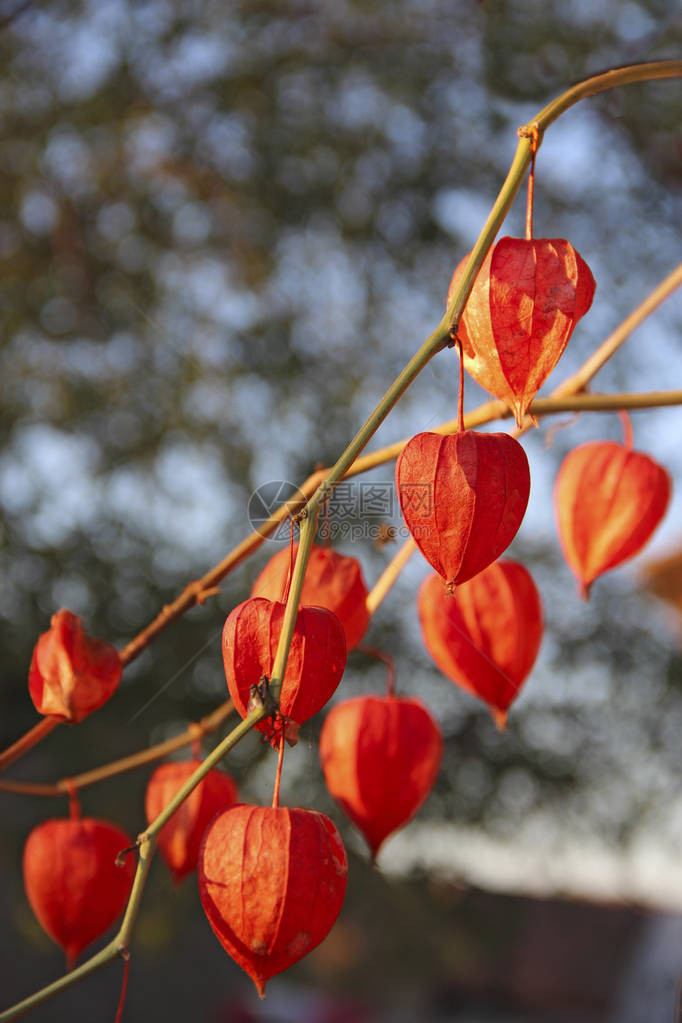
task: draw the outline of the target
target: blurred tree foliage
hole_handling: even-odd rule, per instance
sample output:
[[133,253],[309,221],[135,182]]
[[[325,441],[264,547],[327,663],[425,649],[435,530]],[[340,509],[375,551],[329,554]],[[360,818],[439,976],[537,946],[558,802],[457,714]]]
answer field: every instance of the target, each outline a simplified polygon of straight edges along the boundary
[[[3,2],[0,38],[0,277],[1,281],[0,632],[4,663],[0,731],[5,746],[35,721],[24,683],[33,642],[61,604],[82,615],[91,631],[123,644],[190,579],[201,574],[246,533],[248,495],[266,480],[302,480],[318,461],[332,461],[438,318],[452,269],[477,236],[514,151],[516,127],[576,79],[621,63],[678,56],[682,22],[673,0],[484,1],[408,0],[393,3],[242,0],[229,3],[111,0],[16,3]],[[514,548],[537,573],[547,611],[548,636],[531,684],[504,738],[494,733],[486,715],[431,667],[416,632],[413,582],[403,580],[372,626],[372,642],[394,652],[404,687],[416,680],[443,722],[448,753],[438,788],[422,816],[481,826],[502,837],[542,824],[547,842],[598,835],[621,843],[647,827],[675,845],[682,829],[676,745],[682,724],[681,664],[656,608],[622,574],[597,585],[590,607],[579,606],[552,532],[549,489],[559,457],[586,435],[617,435],[617,423],[584,421],[545,450],[537,434],[526,443],[538,476],[535,518]],[[679,82],[632,86],[585,102],[549,132],[538,160],[536,232],[569,237],[593,267],[598,286],[595,307],[572,341],[560,372],[570,372],[679,259],[682,167]],[[184,617],[128,670],[118,698],[74,732],[63,728],[12,773],[15,777],[50,780],[140,748],[206,712],[225,696],[218,637],[226,612],[245,595],[264,554],[226,580],[221,597]],[[598,379],[602,388],[665,388],[682,318],[678,304],[659,313],[650,344],[632,344]],[[379,434],[387,442],[455,415],[455,357],[442,353]],[[88,792],[85,805],[139,830],[144,779],[138,775]],[[315,761],[316,722],[289,760],[290,797],[329,810]],[[46,815],[46,804],[4,797],[6,827],[0,850],[9,876],[29,826]],[[637,420],[635,436],[680,477],[682,459],[665,426],[681,420],[668,410]],[[273,766],[256,740],[233,758],[246,795],[266,799]],[[354,654],[343,691],[382,686],[380,671]],[[367,539],[344,546],[361,554],[370,584],[390,555]],[[521,230],[522,212],[515,207],[507,234]],[[483,396],[468,384],[467,404]]]

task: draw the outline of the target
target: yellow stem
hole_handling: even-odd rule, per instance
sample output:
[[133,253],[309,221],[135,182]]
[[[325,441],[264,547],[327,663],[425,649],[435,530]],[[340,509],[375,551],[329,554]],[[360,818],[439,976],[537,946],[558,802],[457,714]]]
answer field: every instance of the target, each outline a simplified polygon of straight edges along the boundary
[[403,545],[390,562],[366,598],[366,605],[370,615],[373,615],[394,584],[407,562],[416,549],[416,542],[410,537]]

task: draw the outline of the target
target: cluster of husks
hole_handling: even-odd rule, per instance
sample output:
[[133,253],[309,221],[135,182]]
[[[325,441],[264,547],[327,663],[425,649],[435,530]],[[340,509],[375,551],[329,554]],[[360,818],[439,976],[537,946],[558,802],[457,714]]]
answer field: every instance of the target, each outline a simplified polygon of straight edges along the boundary
[[[452,436],[422,433],[409,440],[396,464],[396,482],[403,516],[419,549],[437,573],[423,582],[418,601],[424,644],[440,669],[457,684],[486,702],[500,727],[535,661],[542,637],[542,610],[538,591],[529,573],[513,560],[497,560],[515,537],[524,515],[530,491],[529,467],[521,446],[509,435],[462,430]],[[476,278],[456,331],[465,369],[479,384],[508,405],[520,427],[537,391],[562,355],[577,320],[588,311],[596,286],[587,264],[565,239],[502,239],[491,248]],[[566,457],[556,482],[555,501],[561,548],[586,597],[593,579],[640,551],[663,515],[671,492],[668,474],[648,456],[631,450],[631,445],[600,442],[582,445]],[[462,279],[466,258],[455,270],[448,295],[449,300]]]
[[[491,248],[476,278],[456,331],[466,369],[481,385],[507,404],[520,424],[534,396],[562,354],[576,322],[590,307],[595,285],[588,267],[568,242],[561,239],[502,239]],[[402,513],[415,542],[433,568],[444,578],[450,592],[492,564],[508,547],[520,527],[529,498],[530,476],[527,458],[519,443],[508,435],[464,430],[446,438],[432,433],[419,434],[408,442],[396,463],[396,482]],[[455,269],[448,298],[460,282],[466,259]]]
[[[204,838],[199,867],[201,899],[212,927],[226,950],[250,974],[262,996],[267,980],[302,957],[325,937],[340,909],[345,888],[346,861],[340,837],[327,817],[308,810],[236,806],[216,818]],[[383,840],[412,817],[431,790],[440,764],[443,743],[438,725],[418,700],[390,695],[344,701],[333,707],[324,724],[319,747],[323,769],[330,792],[364,834],[374,857]],[[281,730],[304,722],[327,701],[340,680],[346,658],[333,623],[351,646],[357,644],[367,625],[366,589],[357,560],[314,546],[303,585],[303,604],[300,608],[280,696],[280,715],[261,726],[279,746]],[[285,605],[256,594],[229,614],[223,634],[223,656],[228,687],[240,715],[247,716],[249,687],[270,678]],[[285,597],[291,555],[288,551],[276,554],[261,572],[251,593]]]
[[[523,447],[509,435],[462,430],[451,436],[423,432],[409,440],[396,464],[396,482],[403,516],[421,552],[435,571],[419,588],[418,609],[425,646],[445,676],[487,704],[500,728],[534,663],[542,640],[543,618],[539,593],[528,571],[516,561],[500,558],[518,532],[529,499],[530,471]],[[213,931],[227,952],[251,977],[262,997],[268,980],[303,957],[325,937],[340,911],[346,887],[347,863],[342,841],[332,821],[313,810],[238,805],[236,785],[228,775],[213,769],[179,807],[159,834],[159,847],[176,883],[197,867],[202,903]],[[520,425],[537,391],[558,361],[577,321],[589,309],[595,287],[589,268],[566,240],[504,238],[491,249],[477,277],[457,331],[465,369],[488,391],[506,402]],[[417,698],[394,695],[390,685],[388,695],[359,697],[336,704],[328,714],[320,736],[320,758],[329,792],[364,835],[374,858],[384,841],[415,814],[433,787],[444,746],[437,722]],[[566,457],[556,482],[555,501],[561,545],[586,597],[593,580],[640,550],[666,511],[671,485],[665,469],[627,444],[600,442],[582,445]],[[51,820],[33,830],[25,847],[24,870],[27,895],[43,927],[65,950],[70,962],[114,921],[129,895],[133,865],[116,866],[117,854],[131,842],[123,832],[101,820]],[[347,651],[358,645],[368,625],[367,591],[358,560],[314,545],[308,564],[276,715],[257,724],[277,749],[332,697],[344,672]],[[86,634],[78,617],[61,609],[35,647],[29,675],[30,694],[40,712],[76,723],[107,700],[118,684],[121,667],[116,649]],[[286,549],[273,557],[255,581],[250,598],[231,611],[223,629],[222,650],[228,689],[240,716],[247,717],[252,694],[270,681],[284,618],[293,555]],[[156,818],[200,764],[193,760],[159,766],[149,781],[146,797],[147,820]],[[451,292],[461,278],[464,260],[453,276]]]

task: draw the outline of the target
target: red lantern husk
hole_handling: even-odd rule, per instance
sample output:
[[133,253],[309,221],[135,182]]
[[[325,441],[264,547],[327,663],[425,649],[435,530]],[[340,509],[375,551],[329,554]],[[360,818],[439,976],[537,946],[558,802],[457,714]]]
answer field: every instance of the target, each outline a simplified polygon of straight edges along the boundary
[[[337,616],[324,608],[302,606],[299,610],[280,694],[280,713],[286,719],[299,725],[307,720],[325,704],[337,688],[343,673],[346,661],[345,633]],[[228,616],[223,631],[222,651],[228,688],[238,713],[243,717],[247,716],[251,687],[259,684],[263,676],[271,677],[285,611],[285,604],[256,597],[239,604]],[[257,723],[256,728],[272,736],[272,745],[279,749],[280,716],[274,724],[267,719]]]
[[[233,779],[221,770],[213,769],[201,781],[164,826],[158,836],[159,850],[177,884],[196,868],[202,839],[207,826],[216,814],[234,804],[238,797],[237,786]],[[158,816],[187,780],[201,764],[200,759],[163,764],[156,768],[148,783],[145,796],[145,810],[148,825]]]
[[423,704],[418,699],[390,696],[383,697],[359,697],[338,703],[329,711],[321,731],[319,749],[326,784],[331,794],[347,815],[364,834],[374,858],[385,839],[412,818],[430,793],[439,770],[442,753],[442,739],[439,727]]
[[559,538],[566,561],[579,582],[582,596],[587,600],[591,585],[597,577],[637,554],[645,545],[664,515],[671,495],[671,480],[666,470],[647,455],[615,442],[598,441],[582,444],[566,455],[555,482],[554,498]]
[[[567,344],[576,323],[589,310],[596,285],[588,266],[566,239],[527,239],[504,237],[491,248],[478,273],[458,326],[457,335],[463,346],[465,368],[482,387],[505,402],[515,416],[519,425],[537,391],[556,365]],[[456,268],[450,285],[448,300],[461,278],[468,256]]]
[[530,476],[527,458],[521,445],[508,434],[478,432],[467,430],[450,436],[427,432],[416,435],[406,445],[396,463],[396,483],[403,517],[417,545],[427,560],[451,587],[461,584],[481,571],[501,555],[514,538],[524,516],[530,491]]
[[346,890],[347,860],[342,841],[333,823],[325,815],[311,810],[237,805],[218,816],[208,828],[202,845],[198,870],[200,897],[211,927],[226,951],[253,980],[262,999],[270,979],[301,959],[325,938],[340,912]]
[[106,931],[124,909],[131,889],[135,868],[134,857],[127,857],[122,867],[115,864],[118,853],[134,844],[126,833],[107,822],[90,818],[78,819],[51,819],[36,827],[29,836],[24,849],[23,862],[24,884],[28,899],[40,923],[49,936],[63,948],[70,969],[82,950]]
[[437,575],[430,575],[422,582],[418,597],[418,609],[425,646],[440,670],[458,685],[487,703],[499,728],[504,726],[508,708],[517,696],[537,657],[543,633],[543,617],[539,594],[530,573],[519,562],[503,558],[461,586],[450,596]]
[[[366,606],[367,591],[360,563],[356,558],[342,555],[329,548],[313,545],[307,566],[300,600],[303,605],[323,607],[335,613],[344,627],[348,652],[354,648],[361,640],[367,628],[370,616]],[[251,595],[263,597],[273,601],[280,601],[284,599],[290,561],[290,551],[288,547],[281,550],[272,557],[257,577],[252,586]],[[298,548],[297,543],[294,547],[294,557]]]
[[53,716],[71,723],[76,723],[106,702],[113,694],[120,681],[122,669],[117,649],[102,640],[88,636],[81,619],[66,609],[62,609],[52,616],[50,629],[40,636],[34,648],[29,673],[29,691],[36,708],[41,714]]

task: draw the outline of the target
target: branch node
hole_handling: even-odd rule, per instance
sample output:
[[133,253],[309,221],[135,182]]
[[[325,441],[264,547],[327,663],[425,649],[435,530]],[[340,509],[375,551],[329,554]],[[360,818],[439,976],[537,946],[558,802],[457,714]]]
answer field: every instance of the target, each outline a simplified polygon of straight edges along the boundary
[[277,713],[279,709],[278,704],[274,699],[270,691],[270,681],[267,675],[263,675],[257,685],[251,685],[249,692],[249,698],[247,706],[247,716],[260,709],[266,709],[268,715],[271,716]]
[[122,868],[125,864],[126,858],[128,854],[138,849],[140,844],[140,839],[138,838],[134,844],[120,851],[117,855],[115,861],[115,865]]
[[190,722],[187,728],[188,733],[192,743],[202,740],[205,736],[206,732],[204,724],[201,722]]
[[517,134],[519,138],[527,138],[531,140],[531,149],[535,152],[541,143],[544,135],[544,131],[540,127],[537,120],[528,124],[520,126],[517,130]]

